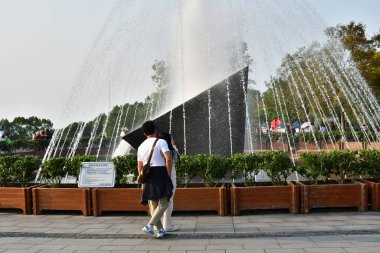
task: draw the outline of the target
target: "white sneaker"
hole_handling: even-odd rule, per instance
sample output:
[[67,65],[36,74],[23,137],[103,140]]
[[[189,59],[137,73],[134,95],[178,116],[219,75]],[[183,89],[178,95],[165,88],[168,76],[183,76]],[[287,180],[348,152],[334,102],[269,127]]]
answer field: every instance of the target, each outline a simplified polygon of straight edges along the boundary
[[158,233],[157,236],[159,238],[160,238],[164,237],[166,232],[165,231],[163,228],[161,228]]
[[173,232],[178,230],[179,228],[177,226],[173,225],[169,226],[171,227],[165,228],[164,227],[165,231],[169,232]]
[[147,224],[146,226],[142,228],[142,231],[146,234],[153,238],[158,238],[158,234],[154,232],[152,227],[149,227]]

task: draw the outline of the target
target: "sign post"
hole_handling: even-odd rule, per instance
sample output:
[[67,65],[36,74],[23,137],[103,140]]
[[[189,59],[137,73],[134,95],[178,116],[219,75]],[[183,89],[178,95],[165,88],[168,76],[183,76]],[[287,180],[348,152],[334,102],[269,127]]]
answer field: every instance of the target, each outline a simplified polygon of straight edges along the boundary
[[115,170],[113,162],[81,162],[80,172],[78,186],[80,188],[91,188],[110,187],[114,187],[115,181]]

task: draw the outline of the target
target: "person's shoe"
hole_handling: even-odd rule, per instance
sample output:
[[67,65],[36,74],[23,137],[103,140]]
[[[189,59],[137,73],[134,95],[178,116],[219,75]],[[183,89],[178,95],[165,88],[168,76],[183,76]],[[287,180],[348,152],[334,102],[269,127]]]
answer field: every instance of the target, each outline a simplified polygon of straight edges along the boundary
[[142,231],[146,234],[153,238],[158,238],[158,234],[154,232],[152,227],[147,225],[146,226],[142,228]]
[[159,228],[159,231],[157,235],[157,238],[161,238],[164,237],[166,232],[165,231],[162,227],[160,230]]
[[178,230],[180,228],[176,227],[178,226],[172,225],[169,227],[165,228],[165,231],[168,232],[173,232]]

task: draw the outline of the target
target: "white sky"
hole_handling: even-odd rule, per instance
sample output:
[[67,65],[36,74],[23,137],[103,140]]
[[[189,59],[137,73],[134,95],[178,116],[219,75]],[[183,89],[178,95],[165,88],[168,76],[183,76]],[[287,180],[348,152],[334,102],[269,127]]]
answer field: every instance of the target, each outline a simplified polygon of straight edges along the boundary
[[[73,84],[83,62],[114,4],[115,0],[0,0],[0,118],[7,118],[12,121],[15,116],[36,116],[50,119],[55,123],[61,115],[63,106],[67,100]],[[325,20],[328,25],[345,24],[351,20],[366,23],[369,36],[380,30],[380,16],[377,12],[380,8],[380,0],[307,0]]]

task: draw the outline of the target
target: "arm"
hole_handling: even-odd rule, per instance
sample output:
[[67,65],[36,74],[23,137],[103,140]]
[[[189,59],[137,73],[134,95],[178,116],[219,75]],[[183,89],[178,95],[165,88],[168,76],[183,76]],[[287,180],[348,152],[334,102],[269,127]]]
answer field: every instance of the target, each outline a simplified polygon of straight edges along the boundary
[[138,161],[138,174],[140,175],[142,173],[143,165],[143,161]]
[[167,170],[169,177],[171,177],[172,167],[172,157],[170,151],[168,151],[164,153],[166,165]]

